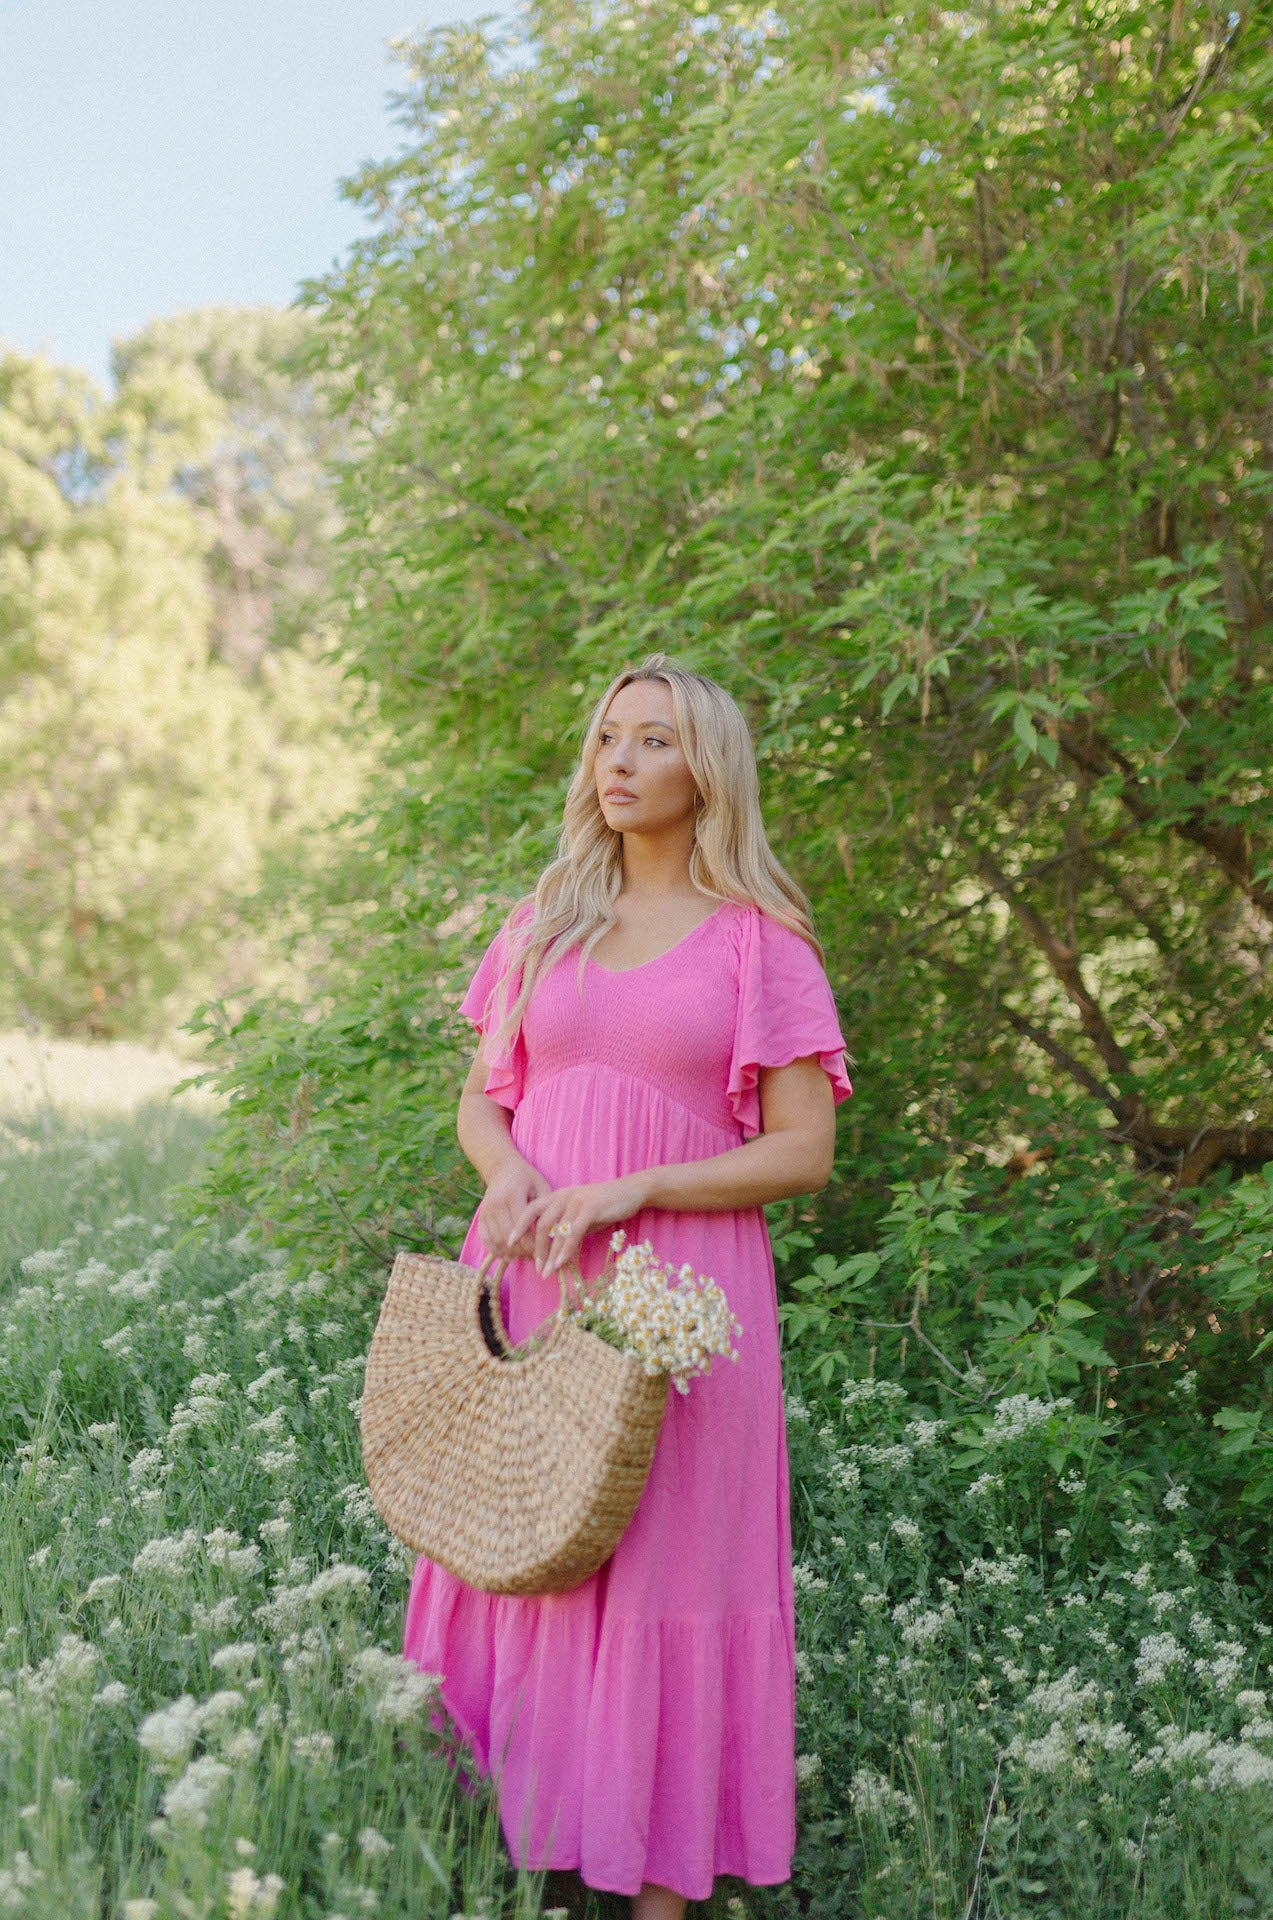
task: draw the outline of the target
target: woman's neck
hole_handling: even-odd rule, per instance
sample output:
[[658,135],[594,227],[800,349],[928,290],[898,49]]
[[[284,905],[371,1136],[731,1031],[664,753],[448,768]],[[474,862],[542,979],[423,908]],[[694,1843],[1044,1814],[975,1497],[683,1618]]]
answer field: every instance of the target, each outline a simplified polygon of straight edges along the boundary
[[653,836],[628,832],[622,835],[622,874],[620,891],[625,898],[639,902],[695,897],[699,894],[690,877],[690,856],[694,842],[694,826],[692,820]]

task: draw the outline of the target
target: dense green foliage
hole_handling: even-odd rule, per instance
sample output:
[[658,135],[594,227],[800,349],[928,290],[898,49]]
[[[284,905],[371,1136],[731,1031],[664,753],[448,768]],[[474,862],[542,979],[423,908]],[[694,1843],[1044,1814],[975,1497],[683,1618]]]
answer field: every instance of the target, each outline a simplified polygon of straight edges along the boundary
[[308,864],[324,862],[332,823],[357,798],[375,737],[357,740],[358,700],[325,652],[320,603],[336,514],[324,465],[338,434],[312,383],[287,368],[305,328],[302,315],[224,309],[157,323],[116,350],[117,391],[108,401],[79,376],[18,355],[0,356],[0,1024],[36,1020],[64,1033],[162,1035],[204,994],[280,977],[262,935],[287,914],[287,890]]
[[[211,1005],[198,1020],[236,1097],[209,1193],[325,1260],[354,1245],[447,1244],[477,1196],[453,1142],[454,1100],[469,1038],[451,1010],[483,941],[551,853],[582,711],[613,672],[656,645],[727,683],[753,721],[773,844],[811,895],[858,1073],[835,1178],[814,1205],[774,1208],[789,1338],[829,1386],[872,1363],[915,1384],[972,1372],[984,1390],[1063,1391],[1113,1363],[1112,1401],[1160,1457],[1182,1447],[1243,1540],[1260,1541],[1273,1457],[1264,1369],[1251,1367],[1269,1320],[1270,605],[1273,588],[1264,289],[1272,211],[1264,108],[1273,86],[1267,9],[1125,3],[910,8],[886,17],[863,3],[705,9],[655,0],[646,6],[534,6],[524,44],[464,28],[408,46],[401,154],[352,183],[377,231],[312,292],[316,363],[350,434],[339,602],[345,657],[378,684],[395,747],[355,849],[311,903],[317,989],[304,1006],[261,997],[241,1024]],[[1182,1429],[1169,1388],[1189,1368],[1198,1388]]]

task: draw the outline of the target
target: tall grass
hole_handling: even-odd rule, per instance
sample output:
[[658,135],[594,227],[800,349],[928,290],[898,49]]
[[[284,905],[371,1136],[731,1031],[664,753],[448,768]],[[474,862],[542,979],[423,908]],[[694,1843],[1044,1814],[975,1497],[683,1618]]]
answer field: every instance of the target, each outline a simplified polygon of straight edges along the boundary
[[159,1104],[125,1117],[75,1125],[47,1113],[8,1123],[0,1175],[0,1913],[55,1916],[386,1915],[529,1915],[539,1909],[540,1878],[510,1871],[487,1788],[457,1770],[430,1680],[402,1661],[397,1650],[408,1558],[381,1528],[361,1485],[355,1412],[375,1287],[315,1273],[289,1280],[283,1262],[241,1236],[225,1244],[211,1224],[180,1233],[165,1196],[197,1167],[210,1123]]
[[[380,1525],[362,1483],[356,1419],[362,1367],[382,1275],[291,1271],[283,1254],[192,1214],[188,1192],[216,1123],[163,1102],[113,1117],[11,1116],[0,1139],[0,1915],[151,1920],[481,1915],[526,1920],[543,1905],[545,1882],[510,1868],[488,1788],[470,1776],[429,1683],[397,1655],[409,1559]],[[720,1880],[711,1911],[815,1920],[1239,1920],[1273,1915],[1273,1726],[1265,1597],[1233,1577],[1225,1547],[1183,1480],[1142,1462],[1099,1402],[943,1389],[917,1401],[890,1380],[853,1380],[831,1392],[800,1376],[799,1350],[787,1357],[798,1626],[799,1840],[793,1882],[767,1891]]]
[[1099,1405],[1013,1393],[990,1404],[919,1404],[895,1381],[854,1379],[821,1413],[796,1394],[787,1401],[797,1524],[798,1692],[803,1800],[797,1883],[809,1914],[868,1920],[1231,1920],[1273,1914],[1273,1732],[1267,1675],[1273,1630],[1257,1595],[1231,1578],[1224,1549],[1184,1482],[1144,1468]]

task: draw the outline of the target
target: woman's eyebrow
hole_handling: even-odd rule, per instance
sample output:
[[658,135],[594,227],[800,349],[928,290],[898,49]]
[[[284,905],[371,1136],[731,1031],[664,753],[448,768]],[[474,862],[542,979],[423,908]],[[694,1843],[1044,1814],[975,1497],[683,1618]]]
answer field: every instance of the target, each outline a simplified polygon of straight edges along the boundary
[[[654,720],[644,720],[635,724],[642,728],[658,727],[670,733],[673,729],[671,723]],[[619,723],[612,720],[605,720],[602,725],[611,726]]]

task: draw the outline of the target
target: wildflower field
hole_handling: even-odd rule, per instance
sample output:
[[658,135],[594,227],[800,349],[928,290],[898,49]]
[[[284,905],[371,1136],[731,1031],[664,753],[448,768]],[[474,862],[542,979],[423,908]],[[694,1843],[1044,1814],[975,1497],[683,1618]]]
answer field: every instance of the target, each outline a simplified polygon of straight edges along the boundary
[[[131,1920],[535,1914],[547,1899],[542,1879],[509,1867],[487,1789],[467,1776],[430,1682],[396,1653],[409,1559],[380,1526],[362,1486],[355,1415],[380,1274],[293,1272],[285,1253],[191,1215],[189,1191],[215,1123],[156,1103],[121,1121],[17,1117],[0,1133],[0,1610],[0,1914]],[[1267,1609],[1235,1578],[1185,1483],[1154,1472],[1122,1450],[1113,1417],[1083,1396],[1011,1394],[927,1404],[886,1378],[801,1379],[793,1359],[787,1398],[797,1552],[800,1838],[794,1881],[774,1890],[718,1882],[715,1912],[874,1920],[1024,1920],[1024,1916],[1182,1920],[1273,1913],[1273,1737]]]

